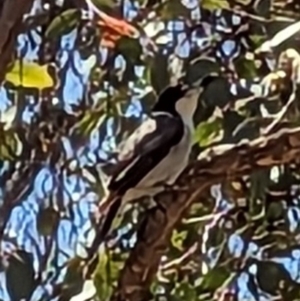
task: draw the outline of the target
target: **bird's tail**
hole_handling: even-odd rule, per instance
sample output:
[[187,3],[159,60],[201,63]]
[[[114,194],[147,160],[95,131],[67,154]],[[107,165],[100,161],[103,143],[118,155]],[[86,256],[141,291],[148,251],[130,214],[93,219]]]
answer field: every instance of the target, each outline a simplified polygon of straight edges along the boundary
[[100,214],[100,220],[96,227],[96,235],[93,242],[92,246],[88,249],[90,249],[90,253],[95,253],[110,231],[114,220],[116,216],[117,216],[121,206],[122,198],[121,196],[115,195],[113,196],[109,196],[105,201],[100,204],[98,209]]
[[96,235],[92,244],[88,249],[88,256],[87,261],[88,259],[87,270],[87,275],[91,275],[96,267],[97,263],[97,256],[98,249],[101,244],[109,233],[114,220],[118,213],[122,203],[122,196],[113,196],[115,197],[110,197],[102,204],[100,204],[99,209],[101,215],[99,224],[97,226]]
[[101,226],[100,224],[102,239],[106,239],[105,238],[109,233],[114,220],[118,213],[121,207],[122,201],[122,197],[117,195],[112,197],[107,200],[103,204],[99,206]]

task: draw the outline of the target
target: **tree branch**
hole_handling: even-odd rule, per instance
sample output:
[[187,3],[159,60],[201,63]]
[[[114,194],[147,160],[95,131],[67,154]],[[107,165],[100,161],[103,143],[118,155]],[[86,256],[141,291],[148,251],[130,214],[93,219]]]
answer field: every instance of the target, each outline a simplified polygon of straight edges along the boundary
[[1,34],[0,45],[0,83],[3,81],[5,74],[7,66],[11,60],[13,54],[15,49],[15,45],[16,39],[20,31],[24,14],[28,12],[32,6],[34,0],[4,0],[2,7],[0,18],[0,30]]
[[300,154],[300,127],[292,129],[283,129],[269,136],[263,136],[249,142],[244,142],[234,145],[230,144],[217,146],[207,150],[201,154],[198,161],[192,163],[187,169],[177,182],[179,187],[188,187],[188,191],[175,191],[162,193],[158,196],[158,200],[162,207],[157,207],[151,210],[145,217],[137,233],[137,242],[123,268],[120,275],[118,286],[110,300],[117,301],[144,301],[149,300],[151,296],[149,288],[156,274],[161,257],[167,250],[172,231],[178,221],[182,218],[184,214],[194,202],[198,201],[201,195],[208,187],[225,179],[248,174],[256,170],[290,162],[297,158]]

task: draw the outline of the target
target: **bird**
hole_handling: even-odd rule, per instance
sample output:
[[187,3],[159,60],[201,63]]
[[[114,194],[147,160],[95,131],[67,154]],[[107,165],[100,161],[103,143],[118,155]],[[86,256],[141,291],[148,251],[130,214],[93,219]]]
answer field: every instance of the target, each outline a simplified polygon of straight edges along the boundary
[[199,96],[208,85],[213,81],[216,76],[213,73],[198,80],[191,85],[181,83],[165,88],[159,96],[149,115],[135,131],[120,145],[117,158],[117,162],[107,184],[107,195],[102,202],[100,202],[99,208],[101,223],[101,229],[98,233],[98,238],[104,239],[109,232],[114,219],[118,214],[123,205],[129,202],[146,196],[151,198],[161,191],[167,186],[172,186],[188,164],[189,157],[192,146],[192,142],[194,130],[193,116],[197,108]]

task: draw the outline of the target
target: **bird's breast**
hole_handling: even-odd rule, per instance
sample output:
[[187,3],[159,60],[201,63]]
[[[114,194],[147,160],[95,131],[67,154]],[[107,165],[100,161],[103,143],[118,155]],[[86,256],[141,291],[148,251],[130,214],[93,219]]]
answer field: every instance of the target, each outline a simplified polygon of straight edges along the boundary
[[145,188],[146,189],[159,183],[173,184],[178,177],[182,172],[187,165],[192,144],[192,131],[190,127],[186,126],[184,131],[184,135],[179,143],[171,148],[169,154],[149,173],[139,183],[136,188],[139,189]]

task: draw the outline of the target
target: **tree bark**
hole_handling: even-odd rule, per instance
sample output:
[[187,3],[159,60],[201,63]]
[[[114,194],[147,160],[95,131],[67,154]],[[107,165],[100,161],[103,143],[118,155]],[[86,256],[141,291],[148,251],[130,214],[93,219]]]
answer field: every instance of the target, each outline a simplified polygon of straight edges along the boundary
[[5,76],[6,71],[7,67],[11,60],[15,50],[15,45],[18,34],[21,32],[22,23],[24,14],[28,13],[33,4],[34,0],[3,0],[2,7],[0,15],[0,30],[1,34],[0,45],[0,83],[2,82]]
[[158,200],[161,205],[147,213],[146,217],[138,231],[137,238],[137,242],[123,268],[120,275],[118,285],[111,299],[114,301],[144,301],[149,300],[151,296],[149,288],[156,274],[160,261],[161,256],[166,252],[172,231],[178,222],[194,202],[198,201],[205,190],[213,184],[232,177],[249,174],[254,171],[265,168],[269,168],[275,165],[288,163],[298,158],[300,154],[300,127],[293,129],[283,129],[267,137],[261,137],[249,142],[242,142],[236,145],[222,145],[209,149],[203,153],[199,159],[191,164],[177,182],[178,186],[188,188],[186,191],[175,190],[171,192],[164,192],[158,196]]

